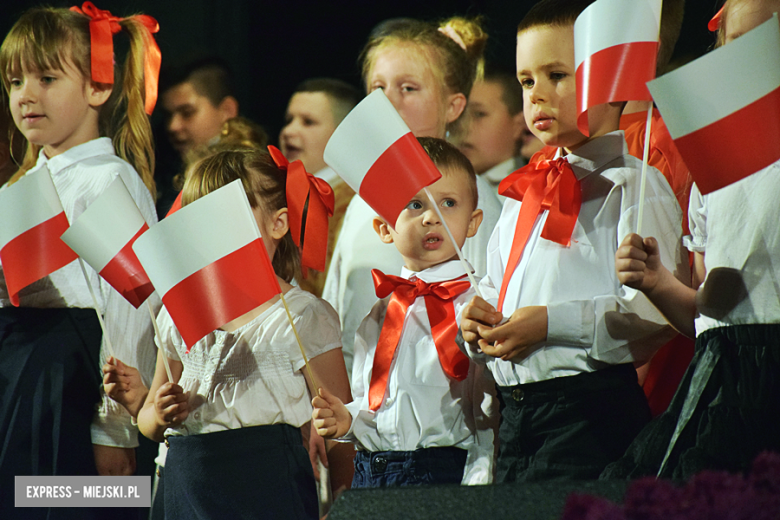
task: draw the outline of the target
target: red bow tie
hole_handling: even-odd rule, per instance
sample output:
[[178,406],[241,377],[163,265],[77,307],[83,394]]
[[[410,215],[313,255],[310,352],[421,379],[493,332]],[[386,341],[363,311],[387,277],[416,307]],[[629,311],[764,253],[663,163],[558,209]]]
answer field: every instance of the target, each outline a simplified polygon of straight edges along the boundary
[[412,281],[396,276],[386,275],[375,268],[372,272],[377,296],[382,299],[392,293],[376,349],[373,366],[369,392],[369,406],[371,410],[378,410],[383,400],[386,389],[390,367],[400,338],[408,308],[418,297],[423,295],[434,341],[442,367],[447,375],[459,381],[464,380],[468,373],[469,360],[459,349],[455,342],[457,331],[453,299],[470,288],[470,282],[466,280],[455,280],[430,284],[418,279]]
[[570,164],[563,157],[556,160],[547,160],[530,164],[507,176],[499,185],[499,194],[510,197],[523,202],[519,213],[509,259],[505,271],[499,296],[498,311],[502,309],[508,284],[524,250],[537,217],[542,210],[550,210],[540,237],[568,247],[571,242],[571,236],[581,208],[581,193],[580,182],[576,177]]

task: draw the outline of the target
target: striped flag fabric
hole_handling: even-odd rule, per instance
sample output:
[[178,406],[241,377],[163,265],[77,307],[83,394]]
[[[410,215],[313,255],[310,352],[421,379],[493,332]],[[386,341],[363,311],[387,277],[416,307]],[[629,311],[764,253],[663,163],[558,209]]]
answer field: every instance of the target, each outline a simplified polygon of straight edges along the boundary
[[780,27],[776,13],[771,19],[733,41],[680,68],[649,83],[648,86],[678,149],[702,194],[709,193],[757,172],[780,159]]
[[643,101],[652,100],[645,84],[655,77],[662,0],[598,0],[585,9],[576,20],[574,27],[578,128],[585,136],[589,135],[587,109],[608,102]]
[[155,287],[188,349],[207,334],[259,306],[281,291],[256,222],[240,180],[236,180],[186,206],[154,226],[136,240],[133,248]]
[[95,201],[72,223],[70,228],[62,235],[61,239],[128,301],[137,309],[154,291],[152,284],[132,248],[133,244],[149,227],[121,178],[117,177]]
[[15,306],[19,306],[19,293],[23,288],[63,267],[79,257],[64,243],[60,240],[60,236],[68,229],[69,223],[47,167],[43,166],[35,171],[26,175],[18,181],[0,192],[0,256],[4,276],[11,302]]
[[441,177],[440,173],[382,90],[377,89],[361,101],[346,117],[336,129],[326,146],[324,153],[324,161],[387,222],[394,227],[398,216],[415,194]]

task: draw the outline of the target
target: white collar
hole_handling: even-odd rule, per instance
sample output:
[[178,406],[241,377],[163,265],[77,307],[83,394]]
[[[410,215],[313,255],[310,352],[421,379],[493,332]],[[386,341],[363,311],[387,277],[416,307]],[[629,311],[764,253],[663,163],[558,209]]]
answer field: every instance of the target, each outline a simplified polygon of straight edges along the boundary
[[513,157],[501,163],[494,166],[480,175],[485,180],[492,185],[498,185],[504,178],[524,165],[524,160],[520,157]]
[[[601,136],[583,145],[575,151],[565,156],[567,160],[571,165],[577,179],[580,180],[592,173],[600,169],[608,163],[621,156],[628,155],[628,150],[623,130],[617,130]],[[556,159],[561,156],[563,150],[559,147],[555,157]]]
[[42,165],[46,165],[50,171],[51,175],[55,175],[76,163],[94,157],[104,155],[116,156],[111,139],[107,137],[101,137],[76,146],[50,159],[45,156],[43,149],[40,150],[38,160],[35,168],[30,170],[32,172]]
[[[459,260],[455,259],[441,263],[418,272],[412,271],[405,267],[402,268],[401,277],[406,279],[410,279],[414,276],[422,280],[427,283],[433,283],[451,280],[466,276],[466,274]],[[467,262],[468,266],[472,273],[474,272],[473,267]]]
[[326,166],[326,167],[320,170],[314,174],[315,177],[324,180],[333,187],[341,182],[342,182],[340,178],[335,171],[331,168]]

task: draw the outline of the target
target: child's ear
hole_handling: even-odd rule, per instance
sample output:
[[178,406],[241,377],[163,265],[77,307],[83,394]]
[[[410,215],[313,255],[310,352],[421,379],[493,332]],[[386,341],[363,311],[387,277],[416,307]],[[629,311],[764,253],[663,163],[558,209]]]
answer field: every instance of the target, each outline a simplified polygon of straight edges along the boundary
[[472,213],[468,226],[467,233],[467,238],[473,237],[477,232],[480,225],[483,219],[483,211],[480,209],[475,209]]
[[451,123],[458,119],[465,109],[467,102],[466,96],[462,93],[457,93],[449,96],[447,100],[447,104],[446,119],[447,123]]
[[273,213],[272,217],[273,221],[271,234],[273,239],[280,240],[286,235],[289,230],[289,217],[287,208],[282,208]]
[[513,116],[512,115],[513,138],[516,143],[519,141],[522,136],[525,129],[527,128],[525,120],[524,112],[522,110]]
[[239,105],[237,100],[232,96],[226,96],[219,104],[217,108],[222,115],[224,121],[238,116],[239,112]]
[[87,87],[87,99],[90,106],[96,108],[106,103],[110,97],[113,90],[114,84],[98,83],[90,81]]
[[373,219],[373,227],[376,232],[383,243],[389,244],[393,243],[393,239],[390,230],[390,226],[382,219],[378,217]]

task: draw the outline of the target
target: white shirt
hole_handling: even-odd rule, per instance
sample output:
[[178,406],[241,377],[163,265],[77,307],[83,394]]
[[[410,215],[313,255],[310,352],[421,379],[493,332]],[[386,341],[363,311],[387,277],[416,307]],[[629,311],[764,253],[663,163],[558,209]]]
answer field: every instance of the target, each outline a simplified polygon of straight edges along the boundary
[[[116,156],[110,138],[99,138],[74,147],[50,159],[41,150],[36,166],[27,173],[33,173],[45,164],[48,168],[68,219],[71,223],[100,195],[117,176],[121,177],[147,223],[151,226],[158,221],[151,195],[132,166]],[[91,284],[95,291],[99,309],[105,320],[107,334],[118,358],[127,365],[137,367],[146,385],[150,385],[157,355],[153,345],[151,319],[145,304],[137,310],[85,263]],[[20,303],[21,307],[46,308],[95,308],[78,261],[74,261],[55,272],[20,291]],[[127,447],[137,447],[137,427],[131,425],[131,419],[123,407],[104,395],[91,429],[92,443],[101,445]],[[0,307],[12,306],[0,267]],[[94,369],[98,372],[110,355],[104,340],[101,345],[100,362]],[[160,302],[155,292],[150,298],[155,310],[159,308]]]
[[[594,371],[607,365],[645,360],[673,334],[663,317],[642,293],[621,285],[615,273],[614,254],[625,236],[635,231],[639,198],[641,162],[628,154],[622,131],[607,134],[584,145],[567,157],[577,178],[581,181],[582,205],[572,236],[571,246],[567,247],[539,237],[548,213],[545,209],[538,217],[517,267],[511,277],[505,297],[503,313],[507,318],[518,308],[537,305],[548,306],[548,338],[543,344],[526,358],[507,361],[484,356],[498,385],[508,386]],[[657,169],[648,167],[642,234],[658,238],[663,264],[681,279],[689,279],[687,257],[681,245],[681,210],[667,182]],[[521,202],[508,198],[488,248],[488,276],[480,283],[484,294],[495,305],[510,253]],[[470,345],[469,354],[476,358],[481,355]]]
[[[780,192],[780,160],[768,167],[726,187],[703,196],[694,183],[690,196],[689,215],[691,237],[686,237],[686,244],[690,250],[703,253],[707,275],[703,286],[717,283],[718,278],[712,275],[715,268],[729,268],[736,270],[737,278],[742,280],[745,290],[744,297],[729,311],[717,318],[699,314],[695,321],[697,335],[710,328],[734,325],[780,323],[780,221],[780,204],[777,197]],[[709,291],[731,297],[738,291],[734,285],[725,284],[720,288],[707,287]]]
[[[278,300],[267,309],[248,323],[231,332],[216,330],[197,342],[187,355],[185,345],[165,308],[159,313],[158,322],[162,337],[156,339],[167,358],[183,362],[183,373],[178,383],[189,395],[189,415],[180,427],[167,429],[166,434],[193,435],[259,425],[286,424],[299,427],[310,420],[312,410],[305,380],[301,372],[304,361],[282,302]],[[341,347],[338,317],[329,304],[295,286],[285,294],[285,298],[307,355],[310,360],[321,354]]]
[[[424,297],[417,298],[408,308],[401,336],[390,369],[384,401],[376,412],[370,410],[368,393],[376,348],[391,295],[377,302],[358,330],[355,340],[355,358],[352,381],[353,402],[346,405],[353,418],[352,425],[345,439],[354,442],[358,448],[370,451],[410,451],[421,448],[454,446],[468,451],[462,484],[487,484],[492,480],[493,457],[493,428],[498,407],[493,403],[494,387],[492,380],[483,368],[471,362],[468,377],[461,382],[449,378],[442,368],[431,332]],[[429,283],[455,279],[465,274],[459,261],[450,261],[416,273],[403,268],[401,276],[410,279],[413,275]],[[453,299],[456,317],[476,293],[472,288]]]
[[527,162],[523,157],[514,157],[494,166],[480,175],[492,189],[494,194],[502,205],[506,197],[498,194],[498,186],[502,180],[515,171],[524,166]]

